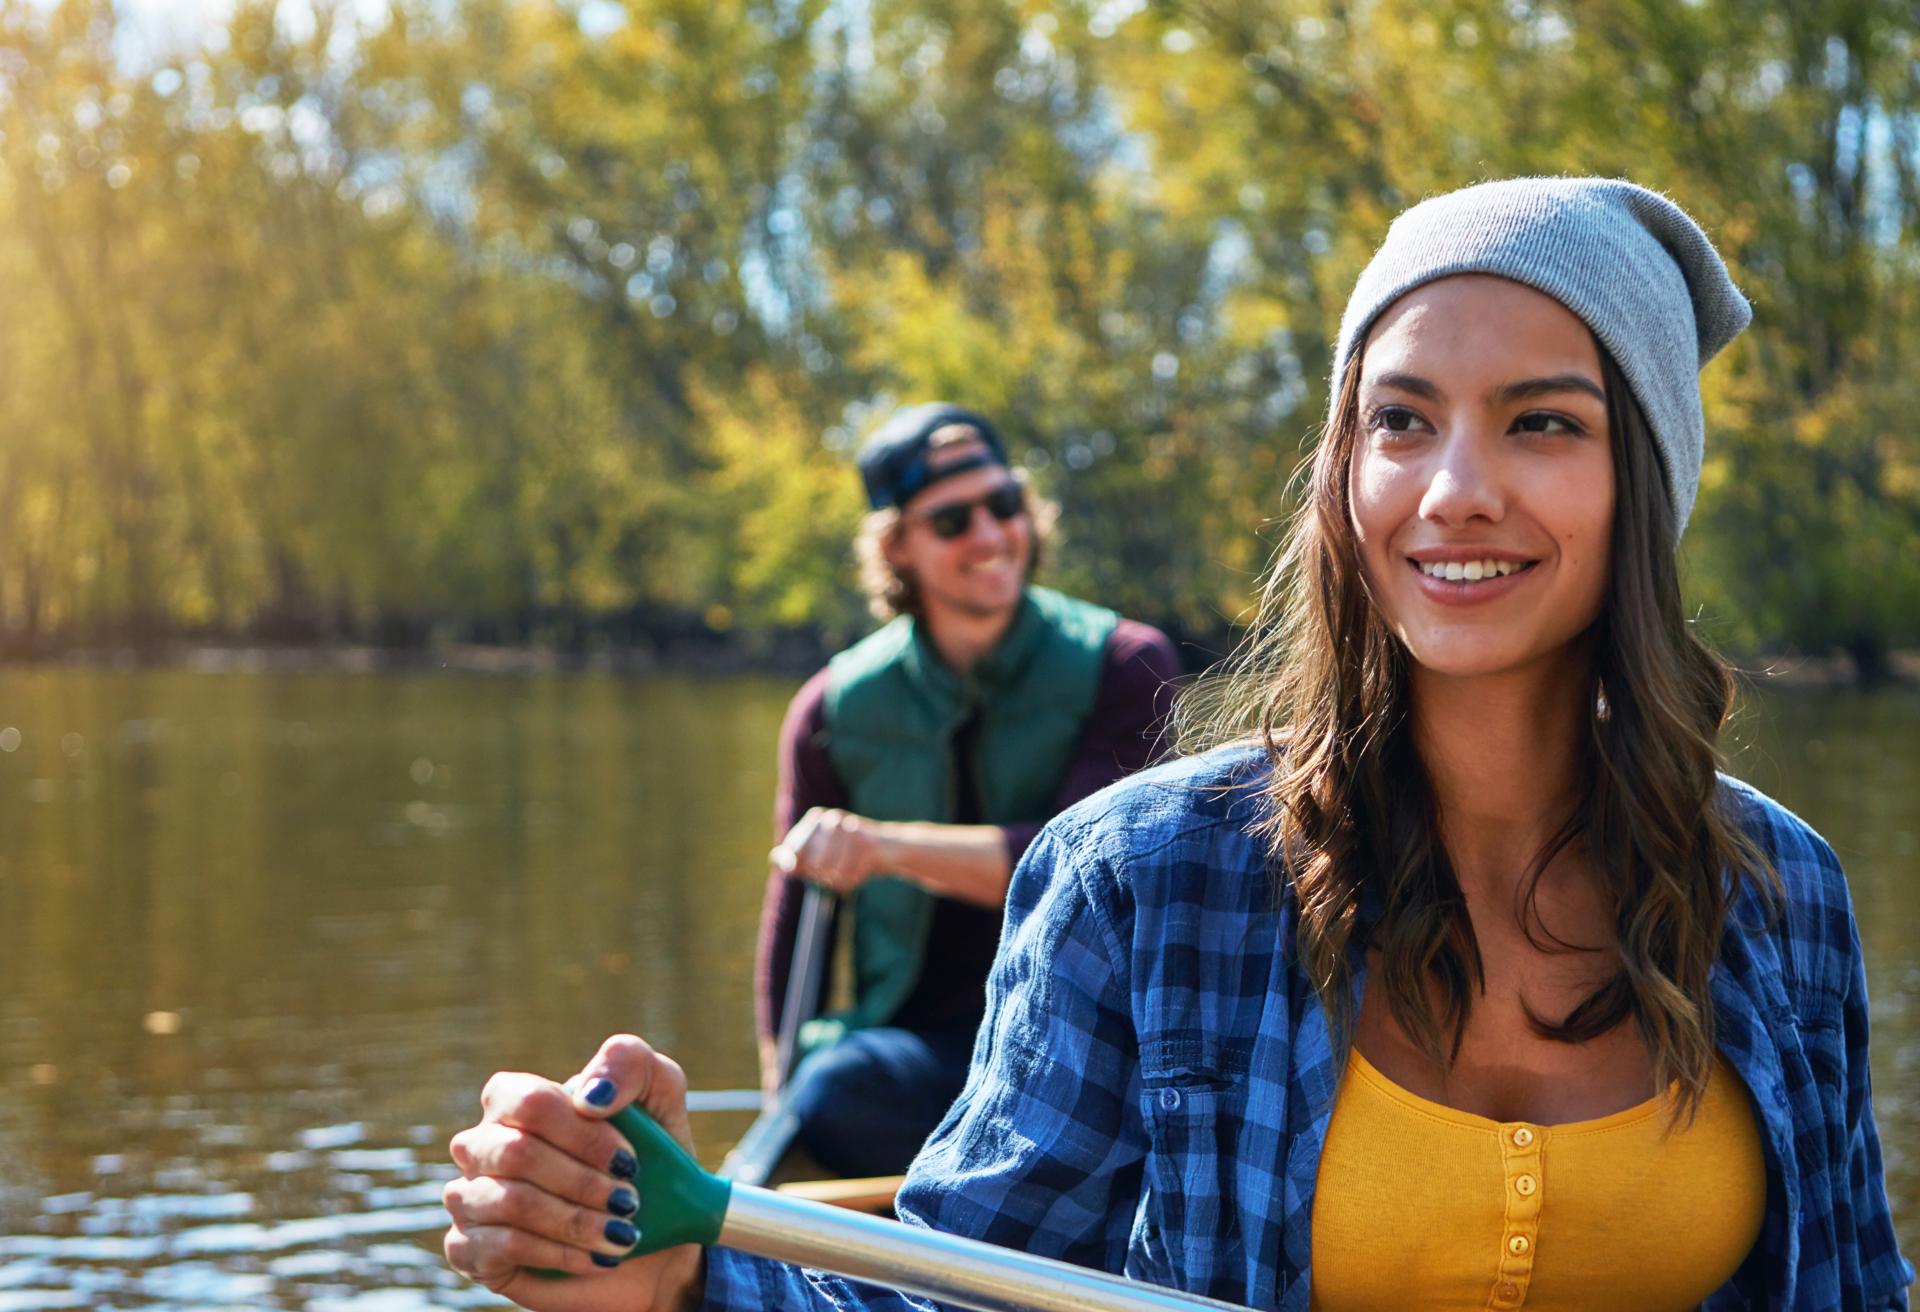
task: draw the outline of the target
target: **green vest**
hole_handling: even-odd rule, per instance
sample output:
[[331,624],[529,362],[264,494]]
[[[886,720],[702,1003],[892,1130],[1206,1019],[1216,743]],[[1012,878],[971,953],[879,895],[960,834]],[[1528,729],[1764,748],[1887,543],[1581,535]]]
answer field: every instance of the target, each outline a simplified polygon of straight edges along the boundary
[[[1119,618],[1112,611],[1031,586],[1007,635],[964,677],[943,664],[917,623],[903,615],[831,660],[825,710],[829,757],[850,795],[852,811],[879,820],[951,821],[957,801],[951,742],[956,731],[977,713],[980,720],[973,759],[982,822],[1000,824],[1045,820],[1052,815],[1057,791],[1096,700],[1106,643]],[[867,881],[854,895],[854,1007],[826,1024],[815,1023],[806,1037],[809,1048],[829,1042],[845,1029],[884,1025],[897,1011],[919,979],[935,898],[906,879],[882,876]]]

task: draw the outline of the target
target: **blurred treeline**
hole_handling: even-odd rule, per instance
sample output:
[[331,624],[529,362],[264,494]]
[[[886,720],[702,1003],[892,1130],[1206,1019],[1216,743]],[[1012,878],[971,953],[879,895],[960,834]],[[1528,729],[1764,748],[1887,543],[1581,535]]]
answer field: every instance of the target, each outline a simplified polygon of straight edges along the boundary
[[1879,0],[1372,0],[1028,0],[427,0],[392,5],[241,3],[190,50],[150,50],[107,3],[0,0],[0,631],[13,651],[181,635],[302,640],[638,643],[723,631],[751,646],[794,631],[833,641],[862,626],[846,545],[861,508],[847,454],[892,403],[943,395],[985,408],[1067,512],[1055,581],[1187,633],[1219,636],[1244,606],[1325,400],[1329,342],[1352,280],[1393,214],[1422,195],[1490,176],[1539,171],[1620,174],[1671,192],[1713,232],[1757,307],[1756,327],[1710,373],[1706,488],[1687,543],[1688,587],[1706,626],[1734,649],[1847,650],[1869,675],[1920,634],[1920,4]]

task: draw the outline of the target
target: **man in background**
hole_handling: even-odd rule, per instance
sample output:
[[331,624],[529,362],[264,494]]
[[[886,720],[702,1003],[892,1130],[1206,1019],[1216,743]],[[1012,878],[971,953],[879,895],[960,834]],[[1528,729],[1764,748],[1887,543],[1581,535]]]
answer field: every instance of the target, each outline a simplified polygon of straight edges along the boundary
[[1106,609],[1030,584],[1057,511],[1030,495],[990,421],[955,405],[932,403],[899,412],[865,443],[857,460],[871,509],[855,544],[870,607],[884,626],[837,656],[796,693],[782,725],[774,859],[759,941],[757,992],[763,1083],[777,1084],[775,1029],[784,1004],[804,881],[835,889],[851,912],[853,1006],[810,1024],[786,1105],[800,1120],[799,1141],[827,1169],[848,1176],[902,1172],[962,1087],[984,1006],[984,983],[997,946],[1010,872],[1042,824],[1061,809],[1147,763],[1155,751],[1181,662],[1165,634]]

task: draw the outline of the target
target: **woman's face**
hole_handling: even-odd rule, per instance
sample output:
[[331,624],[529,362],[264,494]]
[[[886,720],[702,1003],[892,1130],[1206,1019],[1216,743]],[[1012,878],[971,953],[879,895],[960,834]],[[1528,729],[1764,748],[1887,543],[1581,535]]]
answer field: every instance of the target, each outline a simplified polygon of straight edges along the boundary
[[1394,303],[1375,325],[1365,344],[1349,489],[1351,522],[1375,604],[1418,668],[1459,678],[1503,673],[1562,655],[1594,623],[1606,597],[1615,484],[1599,349],[1584,323],[1556,300],[1519,284],[1489,275],[1461,275],[1426,284]]

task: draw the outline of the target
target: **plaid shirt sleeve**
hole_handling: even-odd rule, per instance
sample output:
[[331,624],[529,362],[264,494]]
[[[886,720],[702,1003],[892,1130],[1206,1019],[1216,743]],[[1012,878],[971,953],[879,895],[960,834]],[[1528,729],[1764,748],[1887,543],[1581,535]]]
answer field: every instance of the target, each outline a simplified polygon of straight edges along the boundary
[[1907,1312],[1909,1287],[1915,1277],[1914,1267],[1901,1256],[1888,1205],[1880,1143],[1873,1112],[1868,1064],[1868,1001],[1863,952],[1854,918],[1848,915],[1851,950],[1850,982],[1843,1010],[1843,1027],[1847,1057],[1844,1183],[1835,1190],[1841,1206],[1852,1211],[1865,1305],[1874,1312]]
[[[1774,1098],[1789,1123],[1791,1161],[1799,1195],[1797,1213],[1769,1217],[1766,1233],[1785,1246],[1789,1231],[1797,1232],[1791,1271],[1782,1268],[1783,1253],[1770,1253],[1769,1305],[1868,1312],[1905,1312],[1914,1270],[1900,1253],[1888,1206],[1880,1143],[1872,1106],[1868,1054],[1868,995],[1862,947],[1847,881],[1832,847],[1798,816],[1743,783],[1727,781],[1737,816],[1769,856],[1787,894],[1782,913],[1769,919],[1777,955],[1750,955],[1745,991],[1762,1000],[1778,989],[1783,1002],[1771,1045],[1788,1056]],[[1784,1204],[1770,1192],[1770,1212]]]
[[[1006,936],[988,987],[988,1024],[977,1039],[966,1087],[912,1167],[897,1201],[902,1221],[1111,1272],[1123,1268],[1140,1186],[1146,1138],[1139,1111],[1138,1061],[1126,960],[1113,927],[1117,894],[1111,883],[1090,884],[1076,868],[1057,826],[1043,831],[1020,863],[1009,892]],[[708,1256],[705,1308],[713,1312],[779,1307],[906,1312],[935,1305],[834,1277],[714,1248]]]

